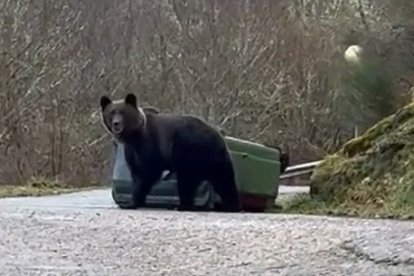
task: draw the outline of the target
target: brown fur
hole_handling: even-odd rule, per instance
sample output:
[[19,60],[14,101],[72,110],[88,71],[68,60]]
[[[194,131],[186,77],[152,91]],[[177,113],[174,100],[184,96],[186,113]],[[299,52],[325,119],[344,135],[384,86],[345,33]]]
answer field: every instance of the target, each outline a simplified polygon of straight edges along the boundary
[[163,172],[167,170],[176,174],[178,191],[180,199],[180,210],[190,210],[194,207],[193,202],[196,190],[203,180],[209,181],[222,200],[223,211],[239,212],[240,204],[232,161],[224,140],[220,132],[200,119],[190,116],[161,113],[157,110],[152,108],[142,109],[138,107],[136,97],[132,94],[128,94],[124,100],[113,102],[104,95],[101,100],[102,115],[105,127],[115,136],[117,140],[125,145],[125,155],[133,180],[133,189],[132,193],[133,207],[144,206],[146,197],[152,187],[160,178]]

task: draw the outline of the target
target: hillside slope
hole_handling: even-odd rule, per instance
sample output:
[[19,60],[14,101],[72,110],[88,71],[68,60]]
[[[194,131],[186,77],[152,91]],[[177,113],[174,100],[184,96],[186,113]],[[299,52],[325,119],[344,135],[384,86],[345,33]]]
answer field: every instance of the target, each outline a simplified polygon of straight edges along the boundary
[[378,123],[361,136],[346,143],[340,151],[326,158],[315,170],[311,179],[311,196],[329,209],[341,210],[341,213],[352,213],[364,216],[392,216],[396,217],[407,216],[414,216],[414,102],[400,109],[393,115],[386,118]]

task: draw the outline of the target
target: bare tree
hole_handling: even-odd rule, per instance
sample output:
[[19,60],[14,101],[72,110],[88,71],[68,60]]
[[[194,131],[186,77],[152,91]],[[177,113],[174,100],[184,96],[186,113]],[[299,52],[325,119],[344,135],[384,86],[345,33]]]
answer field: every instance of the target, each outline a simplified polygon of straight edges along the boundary
[[[164,111],[194,114],[223,129],[230,135],[267,144],[278,144],[290,148],[292,163],[318,158],[336,149],[353,134],[343,123],[344,119],[338,114],[334,99],[343,86],[344,69],[340,66],[345,47],[358,40],[379,55],[384,65],[399,69],[409,82],[412,70],[401,62],[402,50],[407,44],[408,39],[392,40],[396,30],[388,27],[397,21],[395,6],[374,4],[362,0],[363,6],[351,5],[346,1],[309,0],[305,1],[220,1],[216,0],[188,1],[181,0],[139,1],[79,1],[64,2],[45,0],[23,1],[0,0],[0,152],[0,183],[25,183],[33,176],[40,176],[64,181],[72,185],[86,185],[108,179],[111,146],[100,123],[98,98],[105,93],[118,98],[131,91],[137,94],[141,105],[153,105]],[[406,98],[396,93],[397,103],[403,104]],[[398,83],[397,76],[392,75],[392,81]],[[359,11],[365,18],[354,16]],[[405,24],[412,21],[405,15]]]

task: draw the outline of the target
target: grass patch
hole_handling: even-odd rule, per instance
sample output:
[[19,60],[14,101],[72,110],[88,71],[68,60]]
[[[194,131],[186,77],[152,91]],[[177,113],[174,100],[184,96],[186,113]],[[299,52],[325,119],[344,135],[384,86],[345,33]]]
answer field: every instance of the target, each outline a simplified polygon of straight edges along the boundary
[[328,207],[322,202],[314,200],[311,199],[309,195],[305,194],[299,194],[288,200],[283,203],[282,204],[282,208],[283,212],[289,213],[312,214],[316,214],[325,215],[330,213]]
[[375,208],[360,208],[360,206],[353,206],[349,204],[328,204],[323,201],[311,198],[309,194],[300,194],[294,196],[288,200],[283,201],[278,203],[278,207],[269,209],[268,212],[275,213],[296,214],[315,215],[328,216],[349,217],[372,218],[380,218],[410,220],[414,219],[414,215],[413,210],[401,208],[402,209],[384,210],[379,210]]
[[13,197],[43,196],[50,195],[54,195],[73,192],[80,191],[88,190],[101,187],[95,184],[85,187],[71,187],[61,182],[54,180],[49,180],[42,178],[33,178],[25,185],[0,185],[0,198]]
[[296,214],[317,215],[328,215],[332,214],[329,207],[323,202],[311,199],[309,194],[304,194],[302,193],[279,200],[279,198],[276,203],[276,206],[269,209],[268,212],[275,213]]

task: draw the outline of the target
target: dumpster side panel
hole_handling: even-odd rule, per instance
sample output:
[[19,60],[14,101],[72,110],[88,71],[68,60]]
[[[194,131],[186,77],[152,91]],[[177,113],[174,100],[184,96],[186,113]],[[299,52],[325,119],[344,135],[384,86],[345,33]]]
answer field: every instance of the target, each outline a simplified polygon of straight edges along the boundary
[[232,152],[232,156],[234,164],[237,169],[236,172],[236,177],[239,188],[242,193],[262,195],[272,197],[276,197],[278,188],[279,175],[277,171],[280,162],[272,160],[265,159],[249,154],[237,152]]
[[279,150],[259,144],[229,137],[225,137],[228,144],[236,171],[236,174],[238,185],[242,193],[258,195],[276,199],[278,191],[280,172],[280,154]]

